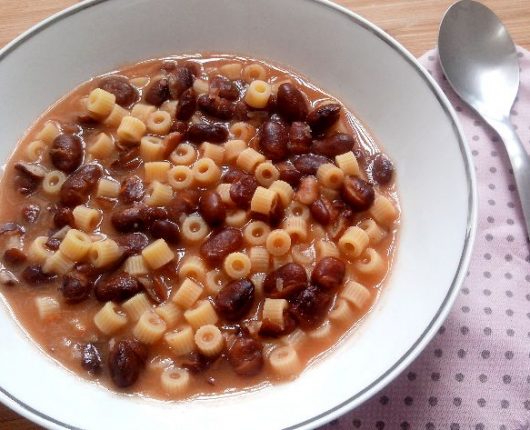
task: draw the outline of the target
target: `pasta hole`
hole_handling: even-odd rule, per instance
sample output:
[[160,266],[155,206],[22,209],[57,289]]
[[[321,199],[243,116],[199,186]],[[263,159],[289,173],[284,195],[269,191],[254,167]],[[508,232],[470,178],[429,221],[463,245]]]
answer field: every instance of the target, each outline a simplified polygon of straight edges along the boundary
[[180,372],[174,371],[175,372],[170,372],[168,375],[170,379],[177,380],[181,379],[181,375]]
[[266,87],[265,85],[260,83],[260,84],[255,85],[255,89],[257,92],[262,94],[266,92]]
[[209,169],[208,165],[204,164],[201,164],[198,169],[199,172],[202,173],[206,173]]
[[297,207],[294,207],[292,211],[293,215],[297,216],[301,216],[302,214],[302,209],[300,207],[296,206]]
[[355,251],[355,246],[353,244],[346,242],[345,244],[344,242],[344,246],[346,253],[351,254],[353,254]]
[[214,335],[212,333],[208,332],[202,335],[202,340],[205,342],[209,343],[213,341],[214,339]]
[[201,228],[201,227],[200,223],[196,222],[192,222],[190,225],[190,230],[194,233],[198,232]]
[[242,261],[240,260],[235,260],[232,264],[233,269],[237,271],[240,271],[244,269],[244,265]]
[[258,227],[253,230],[252,235],[253,236],[257,238],[263,237],[262,236],[264,232],[262,228]]
[[283,240],[279,238],[273,241],[273,246],[277,248],[281,248],[283,245]]
[[263,178],[268,179],[270,179],[272,176],[272,172],[268,169],[264,169],[266,170],[263,170],[262,174]]

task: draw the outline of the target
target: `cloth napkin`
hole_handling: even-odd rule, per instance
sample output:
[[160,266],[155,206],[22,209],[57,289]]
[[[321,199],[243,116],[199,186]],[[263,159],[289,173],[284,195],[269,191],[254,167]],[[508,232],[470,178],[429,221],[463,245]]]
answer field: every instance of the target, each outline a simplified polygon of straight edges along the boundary
[[[468,273],[451,313],[429,345],[411,365],[396,380],[358,408],[325,426],[321,430],[371,429],[434,430],[530,430],[530,258],[522,214],[509,161],[502,144],[493,130],[464,105],[451,89],[441,70],[436,51],[430,51],[419,60],[439,84],[450,100],[457,112],[470,147],[477,176],[479,205],[477,234],[472,258]],[[530,52],[517,48],[521,69],[521,84],[519,94],[511,114],[512,121],[526,149],[530,152]]]

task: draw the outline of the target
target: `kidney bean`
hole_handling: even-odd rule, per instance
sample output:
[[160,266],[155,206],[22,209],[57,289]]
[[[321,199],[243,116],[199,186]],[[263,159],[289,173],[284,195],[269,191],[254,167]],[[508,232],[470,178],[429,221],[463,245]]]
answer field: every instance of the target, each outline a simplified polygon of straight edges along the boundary
[[45,246],[49,249],[54,251],[58,250],[61,243],[61,239],[51,236],[53,237],[49,237],[45,243]]
[[146,226],[150,227],[155,221],[160,220],[164,220],[168,219],[169,215],[168,211],[163,207],[154,207],[142,205],[141,208],[141,215],[143,218]]
[[287,298],[297,293],[307,287],[308,279],[304,267],[296,263],[288,263],[268,273],[263,282],[263,288],[267,297],[276,298]]
[[268,217],[268,221],[271,226],[274,227],[278,226],[283,220],[285,213],[285,209],[281,201],[276,195],[272,203],[270,212]]
[[253,283],[247,279],[242,279],[240,280],[236,280],[224,285],[214,299],[214,304],[217,311],[221,317],[229,321],[235,321],[244,317],[249,311],[252,306],[254,299],[255,288]]
[[234,103],[234,108],[233,119],[237,121],[248,121],[249,117],[249,108],[247,104],[242,101],[238,101]]
[[329,163],[330,161],[328,158],[322,155],[312,154],[305,154],[294,157],[293,162],[294,167],[303,175],[315,175],[319,167],[323,164]]
[[228,167],[222,178],[223,182],[228,183],[233,183],[235,182],[244,176],[248,174],[241,170],[237,168],[233,167]]
[[188,121],[192,117],[195,112],[197,108],[197,101],[195,92],[193,88],[189,88],[183,92],[179,98],[176,113],[176,119],[183,121]]
[[394,168],[392,163],[385,155],[381,154],[376,154],[373,159],[371,171],[373,179],[380,185],[387,185],[391,182],[393,174]]
[[[333,208],[332,213],[332,224],[328,228],[328,234],[332,240],[338,240],[346,230],[346,229],[352,225],[354,214],[351,209],[339,210]],[[334,202],[333,207],[336,202]]]
[[66,274],[63,278],[62,284],[60,290],[64,298],[67,303],[78,303],[83,301],[89,297],[93,287],[93,281],[83,274],[75,271],[74,273]]
[[41,165],[24,162],[17,162],[14,167],[17,173],[14,180],[16,189],[22,194],[26,195],[31,193],[36,190],[47,172]]
[[157,106],[157,107],[170,98],[168,79],[162,78],[155,81],[145,90],[145,94],[144,98],[147,103]]
[[98,85],[100,88],[113,94],[116,96],[116,103],[123,107],[127,107],[134,103],[138,98],[139,95],[138,92],[133,85],[131,85],[127,78],[123,76],[111,75],[113,76],[108,76],[101,79]]
[[70,173],[76,170],[81,164],[83,160],[83,146],[81,140],[78,136],[70,134],[61,134],[55,138],[49,150],[49,153],[52,164],[58,169],[66,173]]
[[310,285],[299,293],[292,301],[291,307],[293,315],[303,329],[310,329],[316,327],[323,321],[327,314],[332,301],[332,296],[329,292],[314,285]]
[[260,149],[267,159],[271,159],[273,161],[280,161],[286,158],[288,154],[288,132],[286,127],[281,122],[271,121],[266,121],[262,126],[260,132],[260,142],[259,140]]
[[126,208],[114,211],[111,216],[111,220],[112,224],[117,231],[122,232],[130,232],[144,230],[146,226],[144,214],[142,212],[142,206],[134,206],[132,207]]
[[122,202],[126,204],[130,204],[134,202],[142,200],[145,193],[144,184],[141,178],[137,176],[130,176],[122,181],[119,193],[119,197]]
[[190,353],[186,356],[185,362],[184,360],[181,366],[187,369],[194,374],[200,373],[206,370],[210,367],[212,363],[211,359],[200,353],[195,351]]
[[118,152],[118,159],[114,160],[110,165],[111,169],[119,171],[125,171],[129,172],[137,168],[142,164],[142,160],[139,156],[139,152],[138,147],[133,147],[131,148],[127,148]]
[[151,235],[155,238],[164,238],[168,242],[173,244],[177,244],[180,240],[180,230],[178,224],[168,220],[155,220],[150,227],[150,231]]
[[223,76],[218,75],[210,79],[209,88],[209,94],[212,96],[216,96],[230,100],[234,101],[238,99],[240,95],[237,85],[227,78]]
[[308,115],[306,121],[311,128],[313,135],[318,136],[325,132],[332,126],[337,122],[340,117],[341,105],[337,103],[332,103],[315,107]]
[[183,136],[186,135],[188,128],[188,123],[189,122],[185,121],[175,120],[177,121],[174,121],[170,129],[170,132],[177,132],[183,135]]
[[310,152],[312,141],[311,129],[306,123],[297,121],[292,123],[289,132],[289,140],[287,146],[290,153],[295,154],[304,154]]
[[203,193],[200,199],[199,204],[199,211],[204,220],[212,227],[220,226],[224,223],[226,216],[226,210],[225,205],[220,196],[217,192],[212,190],[208,190]]
[[96,283],[95,290],[95,296],[100,302],[115,301],[120,302],[128,299],[138,293],[142,290],[142,286],[137,279],[124,272],[119,272],[109,277],[103,278]]
[[68,207],[60,206],[56,208],[53,218],[54,225],[59,229],[65,226],[69,226],[74,227],[75,225],[72,209]]
[[345,274],[346,267],[344,262],[334,257],[325,257],[318,262],[314,268],[311,277],[311,281],[318,286],[327,289],[334,289],[338,287],[342,284]]
[[199,63],[190,60],[185,62],[181,66],[189,70],[191,74],[195,77],[197,77],[201,74],[202,70],[202,65]]
[[158,274],[152,277],[142,277],[141,283],[145,291],[151,300],[159,305],[168,299],[171,288],[167,283],[162,275]]
[[88,263],[76,263],[74,267],[74,268],[80,275],[85,276],[90,280],[93,282],[100,276],[101,272],[101,270],[96,268],[90,264]]
[[341,193],[343,200],[353,209],[357,211],[363,211],[369,209],[374,201],[375,195],[374,190],[372,185],[357,176],[348,176],[344,178]]
[[30,204],[23,207],[21,212],[23,220],[31,224],[35,223],[37,220],[39,216],[41,209],[37,204]]
[[170,72],[168,76],[168,81],[170,94],[173,99],[178,100],[180,96],[186,89],[190,88],[193,84],[194,76],[188,68],[184,67],[177,67],[175,70]]
[[5,251],[3,256],[3,260],[6,265],[12,266],[16,266],[21,264],[25,262],[27,258],[24,252],[21,250],[17,248],[10,248]]
[[298,191],[296,193],[295,198],[301,203],[306,205],[310,205],[318,199],[320,194],[320,187],[317,178],[313,176],[306,176],[301,180]]
[[102,175],[102,169],[99,165],[93,164],[87,164],[80,167],[79,169],[69,176],[63,184],[60,191],[60,202],[66,206],[76,206],[85,203],[88,199],[91,192],[96,188],[98,181]]
[[168,212],[168,217],[175,222],[178,222],[181,216],[185,214],[190,214],[198,209],[198,204],[200,193],[196,190],[185,190],[179,192],[170,203],[166,208]]
[[91,373],[97,373],[101,370],[102,362],[101,355],[96,345],[92,343],[88,343],[81,346],[81,365],[83,369]]
[[209,123],[204,122],[200,123],[192,124],[188,129],[186,135],[189,140],[194,143],[201,143],[206,141],[213,143],[221,143],[226,141],[228,137],[228,131],[225,125],[217,123]]
[[280,179],[290,184],[292,187],[297,188],[303,175],[302,173],[295,168],[291,162],[287,161],[288,162],[282,162],[275,165],[279,171],[280,175]]
[[29,284],[36,285],[44,284],[52,282],[56,277],[55,275],[51,274],[47,274],[42,271],[42,267],[38,265],[30,265],[23,270],[21,274],[22,279]]
[[262,354],[263,347],[260,341],[244,336],[239,336],[231,346],[227,353],[227,358],[235,373],[242,376],[253,376],[258,374],[264,366],[263,352]]
[[201,256],[209,263],[213,265],[220,264],[229,253],[242,249],[243,243],[243,235],[239,229],[232,227],[227,227],[220,230],[213,232],[201,246],[200,251]]
[[198,97],[197,101],[197,105],[200,110],[204,113],[222,120],[230,120],[233,116],[234,111],[234,107],[233,103],[226,99],[221,98],[217,97],[213,97],[206,94],[203,94]]
[[230,190],[230,196],[233,202],[238,206],[246,210],[250,205],[251,200],[254,193],[258,186],[258,184],[254,176],[247,175],[245,174],[239,179],[232,183]]
[[141,369],[145,366],[145,362],[147,357],[147,351],[146,347],[136,340],[125,340],[121,340],[115,344],[110,350],[108,360],[108,365],[113,383],[121,388],[129,387],[135,383],[139,376]]
[[331,205],[329,201],[322,197],[321,198],[312,203],[310,207],[310,211],[313,218],[322,225],[324,226],[328,225],[331,221]]
[[115,240],[120,246],[124,252],[124,256],[127,257],[138,254],[149,244],[149,240],[147,236],[143,233],[139,232],[134,232],[127,234],[118,236]]
[[290,121],[304,121],[308,113],[307,102],[303,93],[292,84],[288,83],[285,83],[279,86],[276,99],[277,109],[281,116]]
[[334,157],[352,150],[355,144],[355,139],[351,135],[343,133],[337,133],[333,135],[319,140],[314,141],[312,147],[312,152],[329,157]]
[[297,326],[297,322],[289,310],[285,310],[283,316],[283,325],[279,325],[267,319],[262,320],[261,326],[260,326],[258,334],[265,337],[277,337],[284,336],[294,331]]

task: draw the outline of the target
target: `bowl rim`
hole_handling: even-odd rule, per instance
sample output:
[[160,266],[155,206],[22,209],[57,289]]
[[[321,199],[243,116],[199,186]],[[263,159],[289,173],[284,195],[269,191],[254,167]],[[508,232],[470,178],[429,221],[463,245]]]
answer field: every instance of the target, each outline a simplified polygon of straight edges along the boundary
[[[434,336],[450,311],[465,277],[466,270],[469,265],[476,233],[478,204],[476,178],[469,147],[456,113],[449,100],[437,83],[413,55],[399,42],[376,25],[352,11],[329,0],[301,0],[317,3],[336,12],[344,15],[355,24],[359,25],[393,49],[412,67],[434,95],[449,120],[458,139],[459,147],[463,159],[468,193],[467,205],[468,209],[464,241],[458,265],[447,293],[438,310],[416,341],[394,364],[375,380],[362,390],[336,406],[304,421],[283,430],[295,430],[315,428],[341,416],[370,398],[396,378],[419,355]],[[85,0],[56,13],[34,25],[0,49],[0,61],[27,41],[55,23],[97,5],[112,0]],[[49,428],[79,430],[80,429],[50,417],[18,399],[0,386],[0,402],[31,421]]]

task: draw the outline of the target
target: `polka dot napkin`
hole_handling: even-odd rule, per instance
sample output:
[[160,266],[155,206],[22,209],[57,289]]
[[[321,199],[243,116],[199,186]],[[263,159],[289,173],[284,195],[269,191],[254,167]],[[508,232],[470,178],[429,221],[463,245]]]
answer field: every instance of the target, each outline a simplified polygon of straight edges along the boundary
[[[451,313],[430,344],[408,369],[386,388],[355,410],[325,426],[321,430],[369,429],[482,430],[530,430],[530,256],[513,175],[502,143],[491,129],[464,105],[452,91],[442,73],[436,51],[430,51],[419,60],[447,94],[458,114],[471,149],[477,177],[479,205],[477,234],[469,272]],[[530,150],[530,52],[518,48],[521,71],[521,85],[517,100],[512,112],[512,121],[527,150]]]

